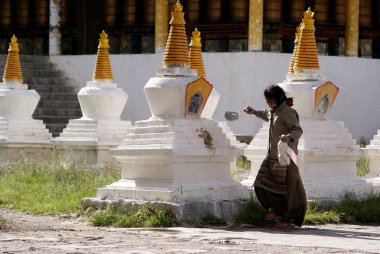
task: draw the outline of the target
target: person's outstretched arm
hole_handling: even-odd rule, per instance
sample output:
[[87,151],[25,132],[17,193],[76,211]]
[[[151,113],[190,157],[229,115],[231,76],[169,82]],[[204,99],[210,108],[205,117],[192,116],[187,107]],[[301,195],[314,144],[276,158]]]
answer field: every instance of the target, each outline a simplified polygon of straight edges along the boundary
[[263,120],[268,122],[269,120],[269,110],[256,110],[249,106],[244,109],[244,112],[248,114],[252,114],[259,118],[263,119]]

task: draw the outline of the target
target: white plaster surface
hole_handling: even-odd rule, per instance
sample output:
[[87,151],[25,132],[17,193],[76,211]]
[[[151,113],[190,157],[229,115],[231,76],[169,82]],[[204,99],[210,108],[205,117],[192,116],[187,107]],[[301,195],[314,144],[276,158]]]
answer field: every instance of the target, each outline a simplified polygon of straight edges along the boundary
[[37,105],[40,98],[39,94],[34,90],[27,90],[27,84],[12,83],[0,83],[0,143],[21,143],[26,144],[26,146],[34,144],[49,144],[50,142],[51,136],[42,121],[33,119],[32,115]]
[[[229,200],[238,200],[247,196],[248,192],[243,186],[233,181],[230,175],[230,163],[237,155],[243,152],[234,145],[238,142],[232,139],[233,135],[226,127],[213,120],[201,119],[179,119],[165,120],[155,117],[148,120],[136,122],[130,133],[118,148],[110,151],[122,166],[122,180],[98,190],[97,198],[102,199],[128,199],[152,201],[156,200],[175,203],[187,201],[195,201],[199,202]],[[197,128],[207,130],[213,138],[214,150],[206,147],[202,138],[198,137]]]
[[83,117],[79,119],[70,120],[68,125],[63,131],[60,136],[50,142],[55,145],[58,150],[63,160],[72,161],[84,164],[96,164],[101,166],[115,162],[109,152],[109,149],[117,147],[127,135],[132,125],[130,121],[122,121],[120,118],[121,113],[127,101],[128,96],[122,89],[118,88],[116,83],[108,81],[88,81],[86,87],[81,88],[78,94],[78,97],[82,111]]
[[86,118],[97,120],[120,120],[120,116],[128,99],[128,95],[121,89],[117,88],[117,84],[112,82],[100,81],[88,81],[86,87],[81,88],[78,94],[78,97],[82,112],[83,116]]
[[[284,80],[292,54],[257,52],[243,52],[241,53],[204,53],[203,58],[208,79],[220,94],[221,98],[213,118],[219,121],[224,121],[224,111],[238,111],[248,105],[258,108],[266,108],[263,92],[264,88],[270,83],[278,83]],[[349,57],[319,56],[319,60],[322,74],[340,88],[329,118],[342,121],[356,139],[362,136],[371,139],[380,127],[380,116],[377,111],[380,105],[380,60]],[[118,86],[129,93],[128,105],[122,113],[122,119],[127,119],[131,121],[135,121],[149,118],[151,114],[145,98],[143,88],[152,75],[161,66],[162,54],[141,54],[137,55],[111,55],[114,79]],[[77,56],[50,56],[50,60],[60,69],[66,72],[69,77],[77,81],[78,87],[91,79],[96,55],[81,55]],[[252,135],[256,134],[262,125],[261,121],[249,116],[242,114],[239,121],[228,123],[236,134],[247,134]]]

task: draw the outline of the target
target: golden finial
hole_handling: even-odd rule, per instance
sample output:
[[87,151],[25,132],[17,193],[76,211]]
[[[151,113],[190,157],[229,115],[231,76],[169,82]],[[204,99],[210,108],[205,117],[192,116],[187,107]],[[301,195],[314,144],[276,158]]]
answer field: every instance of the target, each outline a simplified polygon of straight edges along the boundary
[[314,11],[313,13],[309,7],[308,10],[304,13],[304,17],[302,21],[302,25],[300,30],[296,54],[294,62],[294,72],[312,71],[319,70],[319,65],[317,49],[316,44],[315,33],[314,18]]
[[108,34],[103,30],[101,34],[100,35],[99,44],[98,48],[108,48],[106,49],[110,48],[109,43]]
[[19,49],[17,39],[15,35],[13,35],[9,44],[9,47],[7,59],[5,66],[3,78],[4,83],[5,82],[10,81],[14,81],[22,84],[23,80],[21,66],[19,56]]
[[174,10],[172,13],[172,18],[170,22],[170,29],[168,38],[164,54],[163,63],[164,67],[177,66],[190,66],[189,50],[188,50],[186,33],[185,29],[185,25],[184,14],[182,11],[183,8],[179,0],[174,6]]
[[110,48],[109,43],[108,34],[103,30],[100,36],[98,49],[96,61],[95,68],[93,75],[93,79],[94,81],[98,80],[102,81],[107,80],[111,81],[113,78],[110,62],[109,57],[109,51],[108,49]]
[[17,38],[14,34],[11,38],[11,42],[10,44],[9,51],[15,51],[19,52],[19,48],[17,40]]
[[183,8],[179,0],[177,0],[176,4],[174,4],[174,12],[172,12],[172,18],[169,24],[175,24],[182,25],[186,24],[185,20],[184,19],[184,12],[182,12]]
[[200,76],[206,78],[203,62],[201,50],[201,40],[200,33],[196,27],[195,29],[192,33],[192,37],[190,45],[190,54],[190,68],[193,69],[197,70],[198,76]]
[[197,47],[201,47],[202,46],[201,43],[201,39],[200,34],[201,34],[197,28],[194,28],[196,29],[192,32],[192,36],[191,41],[189,46],[191,47],[193,46]]
[[314,17],[314,12],[312,12],[310,6],[305,13],[304,11],[304,19],[313,19]]
[[294,64],[296,56],[298,44],[300,33],[300,32],[302,25],[302,21],[299,26],[296,29],[294,44],[294,48],[292,57],[290,63],[288,73],[294,73]]

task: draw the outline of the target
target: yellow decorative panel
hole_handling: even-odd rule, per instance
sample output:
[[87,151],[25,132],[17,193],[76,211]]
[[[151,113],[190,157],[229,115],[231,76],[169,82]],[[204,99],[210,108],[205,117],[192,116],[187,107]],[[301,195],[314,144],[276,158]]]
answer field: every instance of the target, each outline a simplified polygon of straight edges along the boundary
[[213,88],[213,87],[207,80],[203,78],[200,78],[195,81],[191,83],[188,84],[186,89],[185,108],[185,116],[194,116],[199,117],[201,114],[209,96]]
[[339,88],[331,82],[329,81],[317,88],[315,92],[315,103],[314,116],[319,119],[325,119],[330,110],[339,91]]

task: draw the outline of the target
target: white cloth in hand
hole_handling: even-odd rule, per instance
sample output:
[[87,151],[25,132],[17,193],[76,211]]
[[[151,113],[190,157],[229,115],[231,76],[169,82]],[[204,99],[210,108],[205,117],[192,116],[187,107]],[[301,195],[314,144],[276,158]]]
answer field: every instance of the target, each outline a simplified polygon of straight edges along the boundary
[[279,164],[282,166],[287,166],[290,164],[290,160],[293,159],[293,160],[296,164],[296,161],[297,157],[293,150],[289,147],[287,143],[280,140],[278,144],[278,152]]

